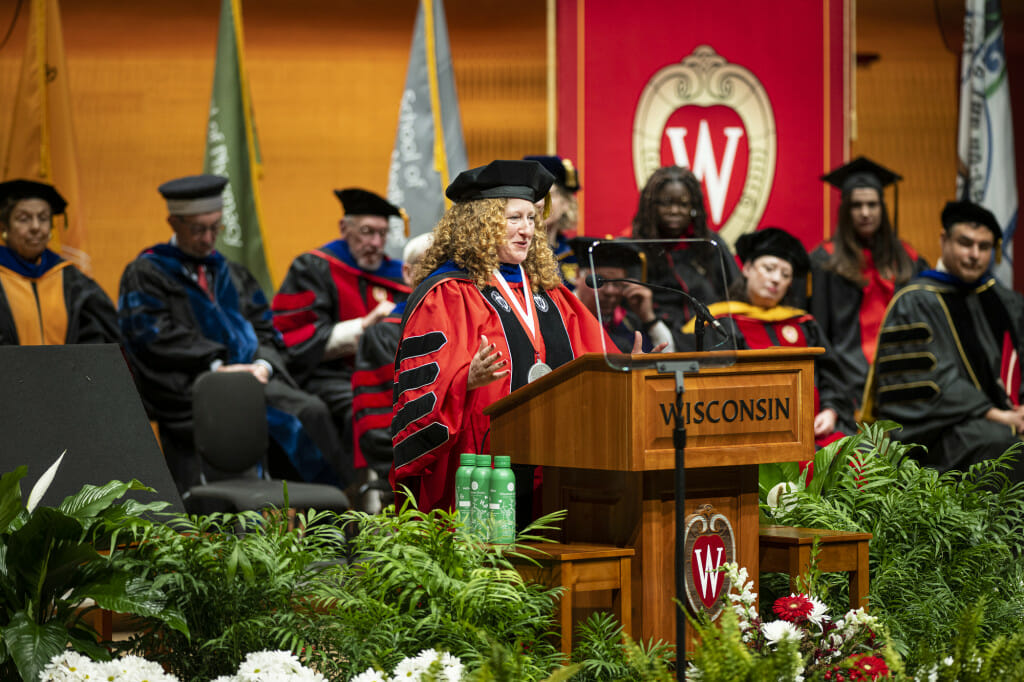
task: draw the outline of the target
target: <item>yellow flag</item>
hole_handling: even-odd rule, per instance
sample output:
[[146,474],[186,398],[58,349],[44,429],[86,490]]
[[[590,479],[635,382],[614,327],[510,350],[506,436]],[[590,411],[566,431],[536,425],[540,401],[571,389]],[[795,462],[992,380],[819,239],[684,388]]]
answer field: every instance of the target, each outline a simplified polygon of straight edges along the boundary
[[66,223],[57,217],[50,248],[88,273],[92,269],[86,250],[86,236],[80,194],[70,92],[58,0],[30,0],[29,32],[17,90],[2,179],[24,178],[48,183],[56,187],[68,202]]

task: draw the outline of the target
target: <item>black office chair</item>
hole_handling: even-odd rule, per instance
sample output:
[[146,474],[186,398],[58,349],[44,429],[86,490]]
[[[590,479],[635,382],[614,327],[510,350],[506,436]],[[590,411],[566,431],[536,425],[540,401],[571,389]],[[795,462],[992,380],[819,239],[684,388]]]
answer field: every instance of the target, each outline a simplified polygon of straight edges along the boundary
[[[249,372],[208,372],[198,377],[193,386],[194,441],[198,455],[213,468],[229,477],[193,486],[183,497],[223,500],[239,511],[285,506],[284,481],[270,478],[267,469],[268,433],[263,385]],[[293,508],[344,511],[350,508],[349,500],[343,491],[331,485],[288,481],[288,505]]]

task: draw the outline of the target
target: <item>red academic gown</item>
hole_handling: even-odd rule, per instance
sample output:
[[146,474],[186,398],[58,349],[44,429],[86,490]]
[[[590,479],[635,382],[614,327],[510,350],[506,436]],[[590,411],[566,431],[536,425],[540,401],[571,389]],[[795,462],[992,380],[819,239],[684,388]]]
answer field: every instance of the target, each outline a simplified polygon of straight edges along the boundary
[[[450,263],[419,285],[409,301],[396,366],[392,430],[395,461],[389,477],[393,487],[406,486],[415,495],[419,509],[452,508],[454,500],[454,476],[461,452],[489,453],[490,418],[482,413],[485,407],[527,383],[528,370],[539,358],[554,369],[584,352],[601,352],[604,332],[595,318],[564,285],[533,295],[542,341],[536,349],[498,288],[490,285],[481,291]],[[466,391],[469,366],[480,345],[481,334],[510,362],[512,374],[473,391]],[[505,275],[522,305],[522,283],[512,282],[512,275]],[[610,338],[606,347],[614,348]]]
[[[360,269],[345,240],[336,240],[318,249],[298,256],[293,262],[273,302],[274,325],[282,335],[287,351],[288,369],[305,390],[315,394],[328,405],[347,453],[353,452],[352,417],[353,395],[352,385],[353,356],[324,359],[327,344],[336,323],[365,316],[383,300],[398,301],[404,299],[411,289],[402,282],[401,261],[386,259],[375,272]],[[346,475],[352,474],[347,470],[366,467],[365,459],[345,454]]]
[[[729,331],[736,339],[736,347],[740,349],[760,349],[772,347],[821,347],[826,350],[823,354],[814,356],[814,414],[825,408],[832,408],[837,414],[836,430],[831,434],[816,439],[816,446],[820,448],[856,431],[853,419],[853,403],[843,382],[836,356],[814,317],[803,310],[782,305],[767,309],[737,301],[712,303],[708,309]],[[683,328],[686,334],[693,334],[693,321]]]

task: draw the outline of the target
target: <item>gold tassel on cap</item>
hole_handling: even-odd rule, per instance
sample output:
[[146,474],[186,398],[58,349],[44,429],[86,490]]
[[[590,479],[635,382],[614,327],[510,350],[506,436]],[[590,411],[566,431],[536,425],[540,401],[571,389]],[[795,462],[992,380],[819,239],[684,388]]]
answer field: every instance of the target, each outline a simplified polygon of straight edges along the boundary
[[400,207],[398,210],[403,222],[404,226],[404,235],[407,240],[410,236],[410,219],[408,214],[405,209]]
[[565,173],[565,179],[564,186],[568,189],[574,191],[579,188],[576,170],[571,160],[564,158],[561,160]]
[[1002,263],[1002,238],[996,240],[995,245],[995,263],[998,265]]
[[544,202],[544,206],[542,212],[542,217],[545,221],[550,215],[551,211],[551,197],[550,192],[545,196]]

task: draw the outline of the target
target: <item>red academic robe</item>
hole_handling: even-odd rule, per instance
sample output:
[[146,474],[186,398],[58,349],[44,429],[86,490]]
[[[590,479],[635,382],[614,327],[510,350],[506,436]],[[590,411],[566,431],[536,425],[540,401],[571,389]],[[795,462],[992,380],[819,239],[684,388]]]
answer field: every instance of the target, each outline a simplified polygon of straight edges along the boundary
[[[459,279],[457,270],[428,278],[413,293],[406,315],[396,366],[392,431],[396,459],[389,477],[393,487],[406,486],[415,495],[419,509],[452,508],[454,500],[454,476],[461,452],[488,453],[490,418],[482,413],[484,408],[526,383],[528,370],[538,359],[555,368],[584,352],[601,352],[604,332],[596,319],[564,285],[533,295],[542,339],[535,347],[498,289],[490,285],[481,292],[469,279]],[[483,335],[510,361],[511,375],[474,390],[466,391],[469,366],[478,350]],[[510,287],[523,305],[522,284],[510,282]],[[615,348],[610,339],[606,339],[607,348]]]

